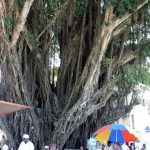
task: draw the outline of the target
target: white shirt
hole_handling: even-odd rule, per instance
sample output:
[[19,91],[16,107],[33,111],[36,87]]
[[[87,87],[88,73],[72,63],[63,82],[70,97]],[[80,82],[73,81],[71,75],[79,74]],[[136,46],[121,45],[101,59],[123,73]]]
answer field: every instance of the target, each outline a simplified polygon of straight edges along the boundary
[[124,143],[121,147],[121,150],[130,150],[128,146],[125,144]]
[[2,150],[8,150],[9,148],[7,144],[4,144],[1,149]]
[[22,142],[21,143],[19,147],[18,150],[34,150],[34,146],[32,142],[30,141],[26,142],[28,143]]

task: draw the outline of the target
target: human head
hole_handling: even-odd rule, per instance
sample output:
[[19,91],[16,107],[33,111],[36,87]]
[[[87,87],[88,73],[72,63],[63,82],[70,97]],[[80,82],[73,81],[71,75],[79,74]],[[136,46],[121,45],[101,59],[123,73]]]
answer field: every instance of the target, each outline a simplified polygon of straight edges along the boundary
[[129,146],[129,143],[127,141],[126,145]]
[[80,150],[83,150],[83,146],[82,147],[81,145]]
[[134,144],[132,143],[130,143],[130,146],[134,146]]
[[2,135],[2,138],[5,139],[6,139],[5,135]]
[[50,150],[56,150],[56,144],[52,143],[51,145],[50,143]]
[[23,136],[23,140],[26,144],[29,140],[29,135],[28,134],[24,134]]
[[111,144],[111,142],[109,140],[107,144],[109,147]]

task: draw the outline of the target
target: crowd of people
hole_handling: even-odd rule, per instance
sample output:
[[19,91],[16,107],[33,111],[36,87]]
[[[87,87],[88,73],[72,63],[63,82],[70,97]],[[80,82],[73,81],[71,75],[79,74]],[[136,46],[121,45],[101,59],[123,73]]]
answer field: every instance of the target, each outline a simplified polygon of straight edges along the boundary
[[100,144],[100,148],[99,146],[98,150],[146,150],[145,145],[144,143],[142,148],[140,148],[134,145],[136,144],[132,143],[122,143],[124,144],[112,143],[108,142],[108,144],[107,145],[103,144]]
[[[24,134],[22,138],[22,141],[19,146],[17,150],[35,150],[35,149],[34,145],[32,141],[30,141],[30,138],[28,134]],[[2,135],[2,141],[0,150],[14,150],[14,149],[11,144],[9,140],[6,139],[4,135]],[[56,150],[56,145],[54,144],[50,144],[50,146],[47,146],[47,145],[43,147],[43,150]]]
[[[99,150],[146,150],[145,145],[144,143],[143,146],[141,149],[136,147],[134,143],[125,143],[121,144],[108,142],[107,145],[103,144],[104,143],[99,144],[98,148],[96,149]],[[30,138],[28,134],[24,134],[22,138],[22,141],[19,146],[17,150],[35,150],[34,145],[30,140]],[[3,134],[2,139],[3,143],[1,143],[1,150],[14,150],[10,142],[6,139],[4,135]],[[56,145],[54,144],[50,144],[49,146],[47,145],[46,144],[43,148],[43,150],[56,150]],[[82,149],[83,150],[83,146]]]

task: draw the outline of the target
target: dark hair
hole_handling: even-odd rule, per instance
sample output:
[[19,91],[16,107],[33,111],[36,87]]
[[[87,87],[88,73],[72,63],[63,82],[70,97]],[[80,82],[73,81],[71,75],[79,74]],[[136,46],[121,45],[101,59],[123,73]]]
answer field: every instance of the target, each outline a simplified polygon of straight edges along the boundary
[[111,142],[109,140],[107,144],[109,147],[111,144]]

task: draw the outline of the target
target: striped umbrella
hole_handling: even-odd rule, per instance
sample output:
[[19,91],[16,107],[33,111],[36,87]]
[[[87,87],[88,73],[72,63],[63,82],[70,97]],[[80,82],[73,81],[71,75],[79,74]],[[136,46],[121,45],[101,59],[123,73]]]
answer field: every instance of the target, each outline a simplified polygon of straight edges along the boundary
[[93,138],[94,136],[96,140],[100,142],[102,142],[106,144],[109,142],[107,141],[109,141],[113,143],[118,143],[122,144],[126,142],[135,141],[137,140],[137,137],[129,132],[126,127],[120,124],[114,124],[110,125],[106,125],[99,129],[95,132],[94,131]]

